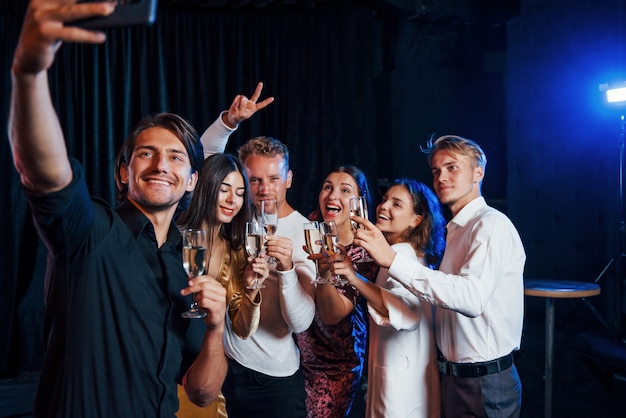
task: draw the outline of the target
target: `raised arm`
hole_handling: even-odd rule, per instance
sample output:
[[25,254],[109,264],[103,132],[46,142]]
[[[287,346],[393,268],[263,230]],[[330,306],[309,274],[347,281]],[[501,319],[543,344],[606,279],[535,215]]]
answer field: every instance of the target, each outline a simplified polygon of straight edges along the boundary
[[77,5],[60,0],[50,1],[41,1],[33,0],[29,4],[16,50],[14,56],[12,68],[12,89],[9,120],[9,137],[15,166],[25,187],[35,192],[46,193],[58,190],[70,183],[72,175],[62,130],[50,96],[47,71],[53,64],[55,55],[63,41],[90,43],[101,43],[106,40],[103,33],[64,26],[64,22],[112,13],[115,6],[111,3],[92,3]]
[[[333,273],[342,275],[354,286],[358,289],[361,295],[367,300],[370,317],[378,326],[390,326],[398,330],[411,330],[416,328],[419,324],[422,309],[418,297],[392,278],[390,276],[387,269],[380,268],[375,284],[355,272],[351,260],[347,259],[333,263]],[[415,251],[407,244],[395,244],[392,249],[415,259]],[[425,260],[416,260],[422,263]]]
[[249,99],[244,95],[236,95],[228,110],[221,113],[214,123],[209,126],[201,136],[201,141],[203,145],[205,154],[205,158],[217,153],[223,153],[226,147],[229,137],[237,128],[240,123],[250,118],[259,110],[263,109],[274,101],[274,97],[269,97],[258,103],[263,87],[263,83],[259,82],[253,94]]

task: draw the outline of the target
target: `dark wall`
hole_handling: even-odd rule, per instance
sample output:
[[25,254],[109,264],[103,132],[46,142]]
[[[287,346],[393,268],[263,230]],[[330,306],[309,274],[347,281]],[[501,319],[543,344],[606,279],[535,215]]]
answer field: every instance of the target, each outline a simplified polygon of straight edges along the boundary
[[506,199],[506,156],[504,76],[505,72],[506,32],[504,24],[495,23],[491,25],[455,20],[437,20],[407,19],[398,27],[394,59],[382,77],[386,78],[388,95],[383,102],[390,110],[389,124],[381,123],[383,133],[390,141],[392,166],[390,174],[412,176],[430,185],[432,180],[425,155],[420,149],[431,136],[437,137],[446,134],[455,134],[472,138],[482,145],[488,157],[487,176],[483,187],[485,196],[501,205]]
[[[527,276],[556,279],[594,281],[619,250],[619,158],[620,116],[625,110],[604,105],[598,86],[617,77],[626,75],[626,3],[620,0],[607,0],[600,2],[576,0],[572,1],[523,1],[521,15],[508,23],[508,54],[506,88],[508,155],[508,205],[511,217],[520,230],[528,255]],[[614,263],[599,281],[603,290],[603,296],[596,301],[614,326],[619,300],[619,287]]]

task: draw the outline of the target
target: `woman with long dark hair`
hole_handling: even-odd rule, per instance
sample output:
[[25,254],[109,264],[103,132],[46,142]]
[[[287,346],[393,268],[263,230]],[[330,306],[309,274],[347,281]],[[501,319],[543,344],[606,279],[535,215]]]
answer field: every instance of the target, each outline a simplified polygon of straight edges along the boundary
[[[204,160],[199,178],[188,209],[179,216],[177,223],[181,229],[204,229],[207,233],[208,244],[206,266],[206,274],[216,278],[227,290],[226,295],[228,307],[225,332],[235,338],[247,338],[258,329],[260,317],[261,295],[258,289],[247,289],[253,281],[255,272],[261,282],[269,276],[269,269],[265,255],[254,259],[247,257],[245,249],[246,231],[246,223],[250,217],[250,204],[248,196],[248,181],[242,164],[236,157],[226,154],[215,154]],[[217,410],[212,416],[226,416],[223,397],[221,393],[214,406]],[[201,322],[192,319],[188,333],[202,337],[202,332],[194,332]],[[181,409],[178,416],[186,416],[181,412],[183,408],[194,408],[179,394]]]
[[[307,413],[309,418],[322,417],[339,418],[344,417],[349,413],[363,373],[365,360],[367,337],[366,303],[356,288],[349,284],[317,284],[315,296],[316,311],[313,323],[307,331],[295,335],[301,354],[301,362],[305,379]],[[318,208],[309,217],[320,222],[333,221],[337,225],[338,243],[348,251],[351,262],[362,275],[374,280],[378,267],[362,248],[353,245],[354,231],[350,218],[349,200],[353,197],[364,196],[371,207],[371,195],[366,176],[363,171],[351,164],[334,168],[322,182],[318,198]],[[319,259],[320,274],[326,276],[330,275],[328,257]],[[318,258],[323,256],[314,255],[310,258]]]

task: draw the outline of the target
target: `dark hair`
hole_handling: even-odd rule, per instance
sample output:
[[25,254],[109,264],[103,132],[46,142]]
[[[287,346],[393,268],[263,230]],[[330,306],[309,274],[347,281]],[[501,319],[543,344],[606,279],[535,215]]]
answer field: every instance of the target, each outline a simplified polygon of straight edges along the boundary
[[[279,140],[271,137],[260,136],[251,139],[239,147],[238,152],[239,160],[245,163],[245,160],[251,155],[259,155],[269,157],[282,156],[285,162],[285,170],[289,171],[289,152],[287,146]],[[285,171],[284,176],[288,175]]]
[[[344,165],[333,168],[324,178],[333,173],[345,173],[350,175],[354,180],[358,189],[358,195],[364,196],[367,202],[368,214],[368,218],[371,219],[370,213],[371,214],[373,202],[368,184],[367,177],[361,169],[353,165]],[[310,216],[311,220],[323,221],[318,201],[318,207]],[[323,187],[324,183],[323,180],[319,190]]]
[[440,205],[437,198],[428,186],[411,178],[398,178],[393,181],[389,187],[390,188],[397,185],[405,188],[410,195],[413,203],[413,210],[415,214],[421,215],[422,219],[421,223],[409,232],[408,242],[412,245],[419,251],[423,252],[428,264],[432,268],[438,268],[444,253],[445,245],[445,222]]
[[[159,127],[167,130],[173,133],[181,142],[184,146],[188,154],[191,166],[191,172],[193,173],[199,170],[202,165],[204,157],[203,148],[197,133],[191,124],[181,117],[175,114],[169,113],[162,113],[154,115],[147,116],[134,126],[118,153],[115,162],[114,171],[114,175],[118,191],[116,198],[118,204],[127,198],[128,185],[122,183],[120,175],[121,167],[129,165],[135,146],[137,137],[144,131],[150,128]],[[177,207],[177,211],[185,210],[188,205],[190,200],[191,192],[185,192]]]
[[[250,216],[250,203],[248,193],[249,188],[246,174],[242,164],[236,157],[226,154],[214,154],[205,160],[200,172],[199,178],[188,209],[180,215],[177,222],[180,227],[187,228],[201,229],[206,223],[209,240],[213,238],[213,232],[216,227],[220,228],[219,234],[221,238],[228,242],[233,250],[238,250],[244,246],[246,233],[246,223]],[[231,223],[218,225],[216,213],[216,205],[218,200],[220,187],[226,176],[233,172],[239,172],[243,177],[245,189],[244,200],[241,210],[236,214]]]

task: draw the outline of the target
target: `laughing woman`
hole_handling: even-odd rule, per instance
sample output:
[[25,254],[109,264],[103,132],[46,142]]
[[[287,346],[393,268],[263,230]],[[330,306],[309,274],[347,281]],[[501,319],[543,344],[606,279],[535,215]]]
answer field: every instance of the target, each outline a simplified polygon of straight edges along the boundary
[[[316,311],[313,323],[307,331],[295,335],[296,341],[301,351],[301,360],[305,381],[307,414],[307,418],[341,418],[348,415],[363,374],[367,337],[367,325],[365,301],[361,296],[357,288],[349,284],[338,285],[328,284],[319,284],[316,288],[315,297]],[[356,166],[346,165],[332,170],[323,181],[318,197],[318,208],[309,218],[322,222],[334,221],[337,226],[339,244],[346,248],[351,261],[362,276],[369,277],[374,281],[378,267],[363,249],[352,244],[354,230],[350,221],[349,201],[351,197],[364,196],[369,200],[371,196],[365,174]],[[321,275],[330,274],[327,259],[318,259]]]

